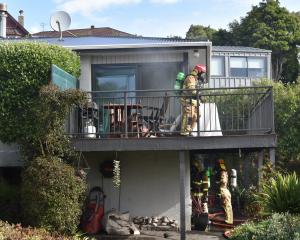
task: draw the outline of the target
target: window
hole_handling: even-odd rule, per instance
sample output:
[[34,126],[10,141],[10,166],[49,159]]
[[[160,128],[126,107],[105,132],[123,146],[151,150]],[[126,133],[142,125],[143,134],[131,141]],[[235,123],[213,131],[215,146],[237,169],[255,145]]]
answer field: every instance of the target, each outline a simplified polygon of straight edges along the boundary
[[224,72],[225,68],[224,61],[225,58],[220,56],[214,56],[212,57],[211,66],[211,75],[214,76],[225,76],[225,70]]
[[264,57],[230,57],[230,76],[235,77],[246,77],[255,78],[264,77],[267,75],[266,68],[266,58]]
[[230,60],[230,76],[235,77],[247,77],[247,58],[245,57],[231,57]]
[[248,58],[248,77],[262,77],[266,76],[266,62],[265,58]]
[[[92,72],[92,91],[132,91],[136,90],[136,67],[117,65],[108,66],[98,65],[93,65]],[[108,93],[104,96],[111,97],[121,97],[125,95],[121,93]],[[127,96],[134,96],[134,93],[131,93]]]

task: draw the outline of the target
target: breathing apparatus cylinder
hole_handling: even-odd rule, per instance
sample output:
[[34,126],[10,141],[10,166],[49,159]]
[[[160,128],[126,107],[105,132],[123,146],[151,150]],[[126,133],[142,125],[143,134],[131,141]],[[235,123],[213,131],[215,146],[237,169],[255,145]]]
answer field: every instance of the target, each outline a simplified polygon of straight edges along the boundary
[[211,186],[210,177],[211,179],[211,169],[207,169],[205,175],[207,176],[208,184],[208,188],[212,187]]
[[177,90],[181,90],[183,86],[183,83],[185,78],[185,74],[183,72],[179,72],[177,75],[176,80],[174,85],[174,89]]
[[231,169],[231,186],[232,188],[236,188],[237,186],[237,171],[235,169]]

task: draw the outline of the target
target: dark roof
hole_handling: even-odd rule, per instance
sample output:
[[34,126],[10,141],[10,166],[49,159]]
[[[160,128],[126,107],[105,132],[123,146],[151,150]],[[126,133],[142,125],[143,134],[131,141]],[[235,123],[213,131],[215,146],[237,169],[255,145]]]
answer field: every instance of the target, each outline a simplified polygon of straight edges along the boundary
[[6,11],[7,15],[6,33],[7,37],[24,37],[28,35],[29,33],[14,17],[7,12]]
[[269,53],[273,51],[270,50],[262,49],[250,47],[236,46],[213,46],[212,49],[213,52],[256,52],[261,53],[261,52],[265,53]]
[[[73,37],[92,36],[104,37],[109,36],[134,36],[134,35],[115,29],[107,27],[96,28],[92,26],[91,28],[77,29],[72,29],[65,31],[63,31],[63,36],[66,37]],[[44,32],[40,32],[32,34],[32,36],[37,37],[50,37],[48,38],[55,37],[59,37],[60,33],[56,31],[42,31]]]
[[[211,42],[204,41],[200,42],[201,41],[180,40],[171,38],[158,38],[136,37],[64,37],[62,42],[58,37],[54,38],[47,38],[33,37],[20,40],[22,41],[31,41],[46,42],[46,43],[59,45],[75,50],[84,50],[107,49],[143,48],[174,47],[198,47],[211,45]],[[17,39],[14,41],[20,41]]]

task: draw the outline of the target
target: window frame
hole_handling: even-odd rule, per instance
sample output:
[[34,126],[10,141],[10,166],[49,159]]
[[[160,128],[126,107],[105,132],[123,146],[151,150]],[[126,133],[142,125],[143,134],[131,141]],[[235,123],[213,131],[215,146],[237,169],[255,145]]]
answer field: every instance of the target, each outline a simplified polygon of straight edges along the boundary
[[[127,91],[136,91],[137,89],[137,83],[138,65],[136,64],[91,64],[91,91],[100,91],[98,90],[94,90],[96,89],[96,85],[95,78],[96,78],[95,74],[96,68],[101,68],[109,70],[111,69],[111,70],[115,69],[122,68],[134,69],[135,71],[134,89],[132,90],[124,90],[124,92]],[[112,91],[114,91],[113,89]]]
[[[213,55],[211,59],[212,62],[213,57],[214,58],[222,58],[223,60],[223,74],[219,75],[215,75],[211,74],[211,77],[225,77],[226,75],[226,69],[225,56],[215,55]],[[211,67],[212,67],[212,63],[211,63]]]
[[[247,77],[250,78],[266,78],[268,74],[267,65],[267,56],[247,56]],[[251,59],[261,59],[265,60],[263,62],[264,66],[263,71],[264,69],[263,76],[257,77],[249,76],[249,62],[248,60]],[[259,69],[263,69],[261,68],[256,68]],[[251,69],[253,69],[252,67]]]
[[[229,73],[229,77],[235,78],[233,77],[246,78],[262,78],[267,77],[268,73],[267,64],[267,56],[229,56],[228,67]],[[231,69],[231,59],[234,58],[245,58],[246,60],[247,67],[246,68],[246,76],[232,76]],[[263,59],[264,61],[264,68],[263,76],[259,77],[250,77],[249,74],[249,59]],[[261,69],[260,67],[259,69]]]

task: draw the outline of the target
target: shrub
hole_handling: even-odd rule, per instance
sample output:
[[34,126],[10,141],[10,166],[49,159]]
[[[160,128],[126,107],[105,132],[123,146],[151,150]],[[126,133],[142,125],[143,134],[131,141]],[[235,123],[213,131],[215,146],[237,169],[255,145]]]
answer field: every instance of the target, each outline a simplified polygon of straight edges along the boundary
[[66,162],[72,163],[73,161],[77,161],[78,157],[70,146],[70,142],[68,137],[65,133],[65,120],[68,113],[70,113],[70,109],[75,105],[79,105],[85,102],[85,93],[79,90],[73,89],[69,89],[61,92],[58,87],[52,84],[41,87],[39,95],[42,100],[38,106],[36,106],[35,111],[36,120],[34,125],[36,131],[32,139],[29,138],[22,142],[22,151],[26,158],[30,160],[42,155],[53,155],[63,159]]
[[253,222],[246,223],[234,229],[230,238],[230,239],[235,240],[254,240],[252,239],[259,240],[300,240],[300,216],[297,216],[289,214],[274,214],[268,219],[257,223]]
[[38,124],[33,124],[39,119],[35,112],[36,108],[41,102],[39,94],[41,87],[49,84],[51,74],[51,65],[54,64],[76,77],[79,77],[80,71],[80,64],[79,57],[73,52],[67,49],[58,46],[41,43],[31,42],[4,42],[0,44],[0,97],[0,141],[10,143],[14,142],[21,143],[32,140],[36,136]]
[[62,162],[59,158],[50,156],[52,157],[40,157],[31,161],[23,173],[22,200],[22,204],[25,223],[26,223],[32,226],[45,228],[51,231],[67,234],[74,234],[78,225],[86,187],[86,186],[83,180],[75,175],[74,168]]
[[290,213],[300,214],[300,182],[296,174],[296,173],[285,175],[278,173],[277,176],[272,178],[263,185],[261,192],[257,195],[257,199],[260,205],[262,206],[263,210],[266,214],[270,214],[274,212],[279,213],[289,212]]
[[25,228],[23,227],[19,224],[14,225],[14,224],[11,225],[5,222],[1,221],[0,222],[0,239],[3,240],[56,240],[86,240],[91,239],[89,240],[94,240],[94,238],[91,238],[85,237],[81,234],[77,233],[76,235],[70,236],[64,236],[56,234],[52,234],[47,231],[48,230],[42,229],[38,229],[29,227]]
[[256,196],[258,191],[257,187],[253,186],[250,186],[249,189],[245,190],[244,197],[244,203],[243,214],[248,217],[253,218],[259,218],[262,208],[260,204],[256,201]]

